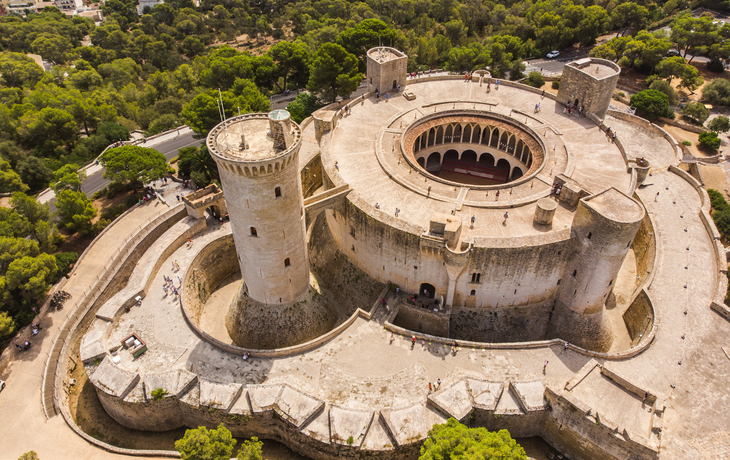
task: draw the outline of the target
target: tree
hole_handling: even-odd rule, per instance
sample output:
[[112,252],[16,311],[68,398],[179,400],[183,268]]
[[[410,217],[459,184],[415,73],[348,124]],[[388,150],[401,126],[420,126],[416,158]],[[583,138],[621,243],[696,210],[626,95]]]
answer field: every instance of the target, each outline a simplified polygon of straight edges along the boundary
[[343,47],[346,52],[356,56],[358,58],[363,58],[368,49],[382,45],[388,45],[395,44],[398,37],[397,32],[380,19],[370,18],[372,19],[365,19],[354,27],[350,27],[341,32],[337,38],[337,44]]
[[48,203],[41,203],[32,197],[20,192],[16,192],[12,194],[10,202],[11,207],[19,214],[28,220],[32,225],[36,225],[41,222],[50,221],[50,209]]
[[79,257],[78,253],[74,252],[65,252],[63,253],[53,254],[56,260],[57,266],[57,274],[61,277],[66,275],[69,271],[72,265],[77,261]]
[[219,94],[215,89],[196,95],[183,109],[181,115],[186,124],[194,131],[201,136],[205,135],[221,121],[218,104],[219,96],[222,100],[226,118],[239,113],[264,112],[270,110],[270,101],[258,89],[252,81],[243,79],[237,79],[230,91],[224,91]]
[[17,259],[10,263],[5,278],[9,290],[19,290],[24,298],[29,301],[35,301],[39,300],[43,297],[50,287],[49,283],[53,281],[57,270],[56,262],[54,257],[45,253],[42,253],[35,257],[27,256]]
[[23,192],[28,191],[29,187],[23,183],[20,176],[16,172],[11,169],[10,163],[4,160],[0,160],[0,193],[19,191]]
[[542,75],[539,71],[531,71],[529,74],[527,80],[524,82],[529,85],[537,88],[541,88],[545,83],[544,79]]
[[695,89],[701,86],[704,82],[704,77],[700,75],[698,71],[694,66],[688,65],[684,73],[681,78],[681,82],[679,86],[688,89],[692,95]]
[[699,140],[700,146],[706,149],[710,150],[715,151],[719,148],[721,144],[721,140],[716,132],[704,132],[699,135]]
[[41,152],[47,155],[56,155],[56,147],[64,145],[71,147],[74,143],[78,136],[78,131],[77,124],[73,116],[64,110],[48,107],[46,107],[37,112],[31,112],[22,116],[18,129],[18,135],[25,145],[36,148]]
[[658,90],[667,95],[670,106],[676,105],[677,101],[677,94],[673,87],[672,87],[670,83],[664,80],[659,79],[654,81],[650,84],[649,89]]
[[83,235],[88,235],[91,231],[91,222],[97,214],[97,210],[94,207],[92,202],[83,192],[79,192],[68,190],[63,190],[58,193],[56,201],[57,214],[59,218],[59,223],[71,231],[76,231]]
[[31,48],[33,52],[39,54],[44,58],[58,64],[64,64],[69,57],[69,53],[72,51],[72,46],[69,40],[62,36],[48,33],[41,33],[31,44]]
[[655,120],[661,117],[668,116],[670,112],[669,105],[669,101],[667,95],[659,91],[651,89],[644,90],[632,96],[630,100],[630,105],[636,108],[636,114],[649,120]]
[[656,73],[665,78],[667,78],[669,83],[675,78],[683,76],[688,66],[684,58],[679,56],[664,58],[655,68]]
[[169,169],[165,156],[154,149],[135,146],[124,146],[107,150],[100,158],[101,163],[106,168],[103,177],[119,183],[129,182],[135,190],[142,185],[163,178]]
[[722,42],[718,32],[718,28],[713,22],[713,18],[708,16],[694,17],[690,13],[686,13],[672,21],[671,26],[672,31],[670,38],[678,50],[683,52],[684,57],[691,55],[689,62],[693,60],[696,55],[706,54],[711,45]]
[[285,109],[290,113],[291,117],[295,122],[300,123],[315,111],[322,106],[316,95],[308,92],[300,92],[296,97],[294,101],[290,102]]
[[148,133],[151,135],[157,134],[175,128],[180,125],[179,121],[177,116],[172,114],[164,114],[152,121],[149,125],[148,129]]
[[80,170],[76,164],[71,163],[65,165],[56,171],[54,173],[54,180],[51,186],[52,189],[56,194],[63,190],[81,191],[81,187],[82,183],[87,177],[85,172]]
[[23,454],[18,460],[39,460],[39,458],[36,452],[34,451],[30,451],[28,452]]
[[618,5],[611,11],[611,20],[615,27],[619,28],[619,36],[626,33],[631,28],[638,30],[643,28],[646,22],[649,12],[644,6],[640,6],[633,2],[626,2]]
[[278,75],[283,79],[283,83],[279,89],[284,90],[288,87],[288,83],[291,81],[298,87],[302,87],[307,84],[309,77],[309,51],[305,44],[298,42],[294,42],[280,41],[269,49],[268,54],[276,65],[278,69]]
[[262,452],[263,444],[257,437],[253,437],[249,440],[245,440],[241,446],[237,456],[237,460],[262,460],[263,458]]
[[179,174],[184,177],[191,177],[198,187],[205,187],[213,181],[219,181],[219,174],[217,165],[208,151],[207,146],[204,145],[199,148],[193,147],[187,147],[179,149],[178,154],[178,162]]
[[0,79],[5,86],[14,87],[31,86],[40,80],[43,75],[43,69],[30,58],[20,53],[14,53],[0,53]]
[[730,81],[723,78],[717,78],[704,87],[702,92],[703,98],[713,104],[730,106]]
[[38,191],[48,186],[53,177],[53,172],[47,167],[45,165],[42,160],[37,157],[31,155],[24,161],[18,163],[17,169],[22,181],[28,185],[32,191]]
[[209,430],[205,427],[201,426],[196,429],[188,429],[182,439],[176,441],[175,448],[181,455],[181,460],[228,460],[231,458],[236,442],[229,431],[221,423],[218,428]]
[[[0,311],[0,338],[8,337],[14,333],[16,325],[12,317],[8,315],[8,313],[4,311]],[[21,456],[20,459],[24,459],[24,456]]]
[[728,117],[720,115],[710,121],[708,125],[709,129],[715,132],[726,132],[730,130],[730,120]]
[[337,95],[345,98],[355,91],[364,77],[358,70],[357,58],[353,55],[348,53],[343,47],[332,43],[325,43],[318,51],[310,68],[310,78],[307,88],[312,91],[319,92],[327,101],[335,102]]
[[709,110],[702,103],[698,102],[689,102],[684,107],[681,112],[685,116],[691,118],[696,124],[702,125],[706,121],[710,114]]
[[39,255],[39,246],[36,241],[29,239],[13,237],[0,237],[0,274],[5,274],[11,262],[20,258],[28,256],[35,257]]
[[472,459],[519,460],[527,460],[527,456],[523,448],[516,443],[507,430],[501,430],[497,432],[490,432],[485,428],[469,428],[450,417],[447,423],[435,425],[429,432],[429,434],[421,448],[419,460]]
[[130,139],[130,132],[129,128],[125,126],[118,123],[109,121],[101,124],[98,128],[96,132],[97,135],[101,135],[105,137],[108,143],[112,143],[120,141],[126,141]]

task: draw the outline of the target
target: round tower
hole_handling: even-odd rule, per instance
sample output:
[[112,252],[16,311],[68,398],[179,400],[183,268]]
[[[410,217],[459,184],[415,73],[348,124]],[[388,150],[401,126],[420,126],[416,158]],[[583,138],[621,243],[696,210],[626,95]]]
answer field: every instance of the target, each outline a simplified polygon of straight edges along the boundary
[[280,304],[295,301],[307,291],[309,284],[309,266],[306,240],[305,217],[298,161],[298,154],[301,144],[301,130],[285,110],[275,110],[268,114],[248,114],[230,119],[216,126],[207,137],[207,148],[218,165],[223,190],[228,208],[235,245],[245,287],[243,291],[255,301],[265,304]]

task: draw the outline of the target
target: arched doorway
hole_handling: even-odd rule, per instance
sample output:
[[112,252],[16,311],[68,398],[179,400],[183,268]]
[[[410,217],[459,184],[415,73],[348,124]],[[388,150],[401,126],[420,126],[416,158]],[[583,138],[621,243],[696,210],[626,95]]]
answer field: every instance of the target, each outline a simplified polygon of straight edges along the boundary
[[393,82],[392,89],[395,90],[397,89],[397,82],[395,79]]
[[495,163],[494,161],[494,157],[489,153],[485,152],[479,158],[479,164],[484,166],[487,167],[494,167]]
[[418,164],[423,168],[425,169],[425,159],[422,157],[421,157],[417,159]]
[[435,287],[432,285],[428,283],[422,283],[420,286],[419,292],[419,296],[423,296],[427,298],[431,299],[435,298]]
[[503,158],[498,161],[495,168],[509,172],[511,167],[509,161]]
[[443,161],[444,162],[451,160],[457,160],[459,159],[459,155],[457,151],[452,149],[450,150],[449,150],[444,154]]
[[523,176],[523,173],[520,167],[515,167],[512,172],[511,176],[511,180],[515,180],[518,179]]
[[430,154],[427,160],[426,165],[426,170],[430,170],[434,168],[438,168],[441,163],[441,156],[439,152],[432,152],[434,153]]
[[476,164],[477,162],[477,153],[472,150],[466,150],[462,153],[461,157],[461,161]]

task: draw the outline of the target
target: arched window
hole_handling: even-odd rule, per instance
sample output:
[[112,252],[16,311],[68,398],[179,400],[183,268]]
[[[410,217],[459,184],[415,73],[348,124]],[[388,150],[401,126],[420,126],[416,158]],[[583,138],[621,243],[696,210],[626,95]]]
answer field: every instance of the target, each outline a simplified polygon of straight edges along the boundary
[[574,278],[577,274],[577,270],[574,270],[572,274],[572,275]]
[[289,267],[291,265],[290,263],[290,259],[288,258],[287,257],[284,261],[284,265],[285,267]]
[[275,198],[281,197],[281,189],[280,187],[276,187],[275,190]]
[[256,237],[258,236],[256,227],[251,226],[253,227],[250,227],[250,236]]
[[470,296],[474,296],[476,295],[476,291],[475,290],[471,290],[470,295]]

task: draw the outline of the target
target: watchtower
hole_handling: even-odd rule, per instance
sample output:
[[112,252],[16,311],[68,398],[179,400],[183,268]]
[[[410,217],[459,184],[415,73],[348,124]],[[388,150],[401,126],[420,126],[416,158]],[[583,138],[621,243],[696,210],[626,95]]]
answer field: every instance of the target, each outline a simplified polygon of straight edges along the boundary
[[301,130],[286,110],[275,110],[268,114],[262,113],[242,115],[225,121],[214,128],[207,137],[208,150],[218,165],[223,190],[225,194],[238,259],[247,294],[254,300],[265,304],[293,302],[308,290],[309,282],[309,265],[305,226],[305,217],[298,161],[298,154],[301,144]]
[[369,50],[366,55],[367,67],[368,91],[372,92],[377,90],[381,93],[397,91],[399,86],[402,90],[405,88],[407,75],[407,66],[408,56],[395,48],[387,47],[377,47]]
[[588,113],[592,113],[597,117],[602,120],[605,116],[612,99],[614,90],[618,81],[620,73],[619,66],[608,60],[596,58],[585,58],[567,64],[563,70],[558,95],[558,101],[572,106],[581,107]]

